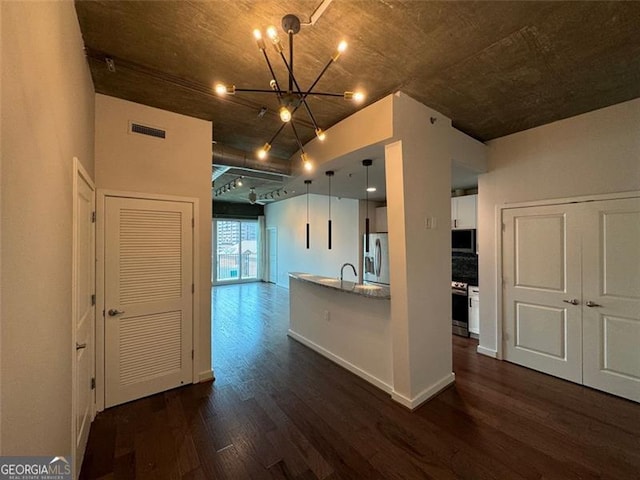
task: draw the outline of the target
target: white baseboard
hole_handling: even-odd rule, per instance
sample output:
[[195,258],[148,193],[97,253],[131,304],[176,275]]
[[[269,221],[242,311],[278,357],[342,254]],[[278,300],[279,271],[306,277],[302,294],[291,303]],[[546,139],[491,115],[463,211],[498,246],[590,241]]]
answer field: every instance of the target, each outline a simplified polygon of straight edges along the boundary
[[358,376],[362,378],[387,393],[391,393],[393,389],[392,386],[372,375],[346,360],[303,336],[289,329],[288,332],[288,336],[317,352]]
[[494,358],[498,359],[498,354],[496,350],[491,349],[478,345],[477,349],[477,353]]
[[425,389],[412,399],[410,399],[396,391],[392,391],[391,394],[393,400],[412,410],[414,410],[449,386],[455,382],[455,374],[451,372],[441,379]]
[[199,373],[198,376],[198,383],[200,383],[213,380],[215,378],[213,369],[209,370],[207,370]]

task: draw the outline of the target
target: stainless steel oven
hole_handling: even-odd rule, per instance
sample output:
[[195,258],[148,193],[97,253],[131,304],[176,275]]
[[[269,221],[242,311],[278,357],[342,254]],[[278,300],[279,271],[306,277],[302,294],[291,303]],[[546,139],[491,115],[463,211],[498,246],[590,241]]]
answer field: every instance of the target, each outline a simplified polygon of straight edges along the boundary
[[457,335],[467,337],[469,337],[468,322],[468,284],[463,282],[452,282],[452,332]]

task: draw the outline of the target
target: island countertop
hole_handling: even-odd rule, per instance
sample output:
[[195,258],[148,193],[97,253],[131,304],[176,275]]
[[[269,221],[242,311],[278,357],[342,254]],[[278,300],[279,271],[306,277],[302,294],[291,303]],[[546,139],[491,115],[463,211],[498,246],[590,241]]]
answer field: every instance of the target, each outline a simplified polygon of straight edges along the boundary
[[338,278],[326,277],[307,273],[295,272],[290,272],[289,277],[302,281],[337,290],[366,297],[390,300],[390,289],[388,286],[367,284],[360,284],[349,281],[342,281]]

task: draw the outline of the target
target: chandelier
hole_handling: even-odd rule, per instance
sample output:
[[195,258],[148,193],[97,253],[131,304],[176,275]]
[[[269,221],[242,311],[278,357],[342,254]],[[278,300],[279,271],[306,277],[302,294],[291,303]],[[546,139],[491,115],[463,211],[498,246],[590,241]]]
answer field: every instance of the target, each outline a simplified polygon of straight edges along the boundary
[[318,124],[307,101],[308,96],[339,97],[359,103],[364,100],[363,92],[346,91],[342,93],[318,92],[313,90],[332,64],[337,61],[341,54],[345,52],[347,45],[346,41],[341,41],[336,50],[324,67],[310,86],[305,90],[301,88],[294,73],[294,35],[300,31],[301,24],[299,18],[291,13],[282,17],[282,27],[288,36],[288,60],[285,54],[283,45],[275,26],[269,26],[266,30],[266,35],[271,42],[275,51],[281,58],[287,70],[288,82],[286,88],[283,88],[277,78],[266,50],[266,43],[260,29],[254,29],[253,34],[259,49],[263,55],[272,78],[268,89],[237,88],[233,85],[217,84],[214,89],[218,95],[234,95],[241,92],[275,94],[278,99],[279,106],[278,113],[282,123],[270,139],[256,153],[260,160],[266,159],[274,141],[287,125],[291,125],[292,130],[300,150],[303,167],[307,170],[312,170],[312,163],[304,149],[296,125],[294,117],[299,108],[303,107],[313,126],[316,136],[321,141],[325,141],[326,135]]

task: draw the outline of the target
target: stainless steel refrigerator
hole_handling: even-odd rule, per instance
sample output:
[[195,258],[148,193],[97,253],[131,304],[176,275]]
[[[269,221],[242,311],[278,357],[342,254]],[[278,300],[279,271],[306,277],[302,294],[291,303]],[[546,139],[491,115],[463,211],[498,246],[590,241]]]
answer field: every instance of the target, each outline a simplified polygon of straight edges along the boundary
[[388,233],[371,233],[369,236],[369,252],[366,252],[366,235],[363,239],[363,244],[364,260],[363,262],[364,274],[363,282],[390,285],[389,266]]

